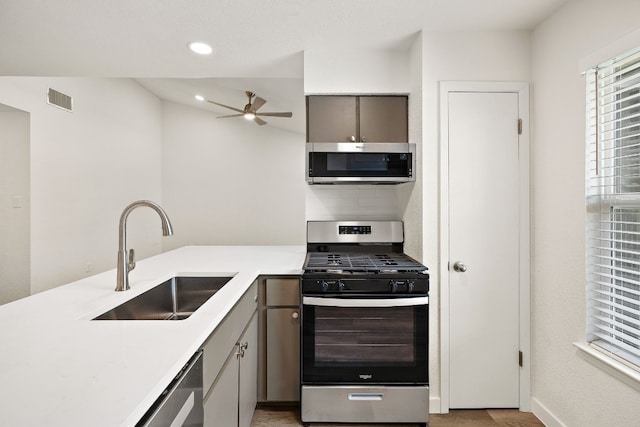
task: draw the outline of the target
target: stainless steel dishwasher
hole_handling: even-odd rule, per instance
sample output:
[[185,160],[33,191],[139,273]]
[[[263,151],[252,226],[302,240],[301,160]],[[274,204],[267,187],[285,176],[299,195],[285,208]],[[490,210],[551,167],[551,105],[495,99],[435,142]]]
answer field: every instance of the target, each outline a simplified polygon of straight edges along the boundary
[[203,394],[202,350],[199,350],[182,369],[143,417],[135,426],[139,427],[202,427],[204,423]]

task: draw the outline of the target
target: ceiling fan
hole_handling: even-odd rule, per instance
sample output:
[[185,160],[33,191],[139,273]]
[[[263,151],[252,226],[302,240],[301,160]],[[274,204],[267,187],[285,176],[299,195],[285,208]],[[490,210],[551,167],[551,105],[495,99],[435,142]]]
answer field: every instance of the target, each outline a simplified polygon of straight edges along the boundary
[[[210,103],[230,109],[239,113],[240,114],[235,114],[216,117],[219,118],[243,117],[248,120],[252,120],[259,125],[264,125],[268,123],[259,117],[284,117],[288,118],[292,117],[292,112],[257,112],[267,101],[262,98],[258,97],[252,91],[245,91],[246,94],[249,100],[242,110],[240,109],[216,102],[208,100]],[[255,96],[255,100],[251,101]]]

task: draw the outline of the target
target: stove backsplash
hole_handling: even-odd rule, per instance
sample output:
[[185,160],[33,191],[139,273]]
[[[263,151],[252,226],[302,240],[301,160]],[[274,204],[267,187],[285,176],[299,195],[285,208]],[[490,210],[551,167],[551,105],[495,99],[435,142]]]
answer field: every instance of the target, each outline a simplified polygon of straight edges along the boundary
[[403,220],[405,229],[405,236],[404,249],[405,253],[423,263],[422,242],[421,187],[415,183],[406,183],[399,185],[337,185],[333,186],[305,185],[305,220],[310,221],[347,220]]
[[398,186],[374,185],[367,186],[357,185],[341,185],[337,186],[306,186],[306,220],[395,220],[400,219],[398,204]]

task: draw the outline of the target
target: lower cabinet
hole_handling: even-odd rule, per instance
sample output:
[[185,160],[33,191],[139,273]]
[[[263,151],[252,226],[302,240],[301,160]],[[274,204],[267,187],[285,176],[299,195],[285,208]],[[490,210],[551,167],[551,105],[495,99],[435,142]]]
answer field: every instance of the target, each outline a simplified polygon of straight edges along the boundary
[[204,427],[249,427],[258,401],[264,403],[299,402],[300,385],[299,380],[299,346],[300,324],[299,296],[300,276],[262,276],[251,286],[203,345],[203,355]]
[[203,365],[204,391],[204,427],[250,427],[257,400],[258,327],[257,310],[257,287],[255,283],[240,300],[221,324],[207,340],[204,345]]
[[214,386],[204,400],[204,426],[238,426],[238,399],[239,385],[238,381],[239,369],[234,353],[232,357],[219,375]]
[[258,398],[261,403],[299,402],[300,398],[299,365],[300,307],[300,296],[299,292],[300,280],[299,276],[281,277],[267,276],[260,279],[259,297],[260,353],[258,379]]
[[257,345],[258,339],[258,322],[257,315],[254,314],[241,341],[244,348],[239,359],[239,376],[238,380],[239,384],[238,399],[239,417],[238,426],[243,427],[250,427],[250,426],[257,402],[257,371],[258,349]]

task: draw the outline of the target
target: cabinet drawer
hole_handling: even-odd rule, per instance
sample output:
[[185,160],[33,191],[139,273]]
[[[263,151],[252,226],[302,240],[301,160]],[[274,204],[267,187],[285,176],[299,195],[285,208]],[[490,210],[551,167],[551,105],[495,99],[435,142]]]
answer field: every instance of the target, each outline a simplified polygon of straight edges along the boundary
[[266,279],[265,294],[267,306],[279,306],[283,305],[292,306],[298,306],[300,301],[299,290],[300,283],[298,278],[288,278],[286,279]]

